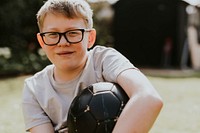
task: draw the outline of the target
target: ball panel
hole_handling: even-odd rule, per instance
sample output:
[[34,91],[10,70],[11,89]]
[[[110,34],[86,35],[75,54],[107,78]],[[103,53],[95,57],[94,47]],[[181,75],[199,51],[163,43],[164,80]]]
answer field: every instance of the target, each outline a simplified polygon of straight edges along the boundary
[[111,120],[107,120],[105,121],[104,121],[98,124],[96,129],[95,133],[111,133],[116,123],[116,121]]
[[95,94],[99,92],[110,91],[111,91],[112,87],[113,87],[113,83],[105,82],[100,82],[92,84],[92,87],[90,88],[89,89]]
[[89,105],[91,113],[95,116],[96,119],[101,121],[103,120],[115,118],[117,114],[118,110],[120,106],[120,102],[116,96],[111,93],[113,92],[109,91],[104,91],[106,92],[99,92],[95,93],[90,102]]
[[126,92],[121,88],[122,87],[117,84],[115,84],[112,88],[111,90],[116,97],[118,97],[119,100],[125,104],[126,104],[129,99],[128,94],[127,96]]
[[115,96],[119,99],[121,104],[118,112],[118,117],[120,115],[122,111],[129,99],[128,94],[127,96],[126,92],[121,88],[122,87],[117,84],[115,84],[112,89],[111,91],[112,91]]
[[93,96],[93,94],[88,89],[84,89],[80,95],[76,97],[74,97],[76,98],[72,101],[71,106],[72,107],[74,108],[71,108],[71,113],[72,112],[74,116],[77,116],[84,112],[87,108],[88,107],[88,103],[89,103]]
[[72,114],[68,115],[68,127],[70,127],[68,132],[71,133],[95,133],[96,128],[97,126],[97,122],[95,118],[94,118],[90,112],[85,112],[78,116],[73,116]]
[[96,128],[97,124],[97,121],[96,120],[90,112],[86,112],[81,115],[82,116],[77,117],[76,124],[77,125],[76,128],[78,132],[79,133],[95,133]]

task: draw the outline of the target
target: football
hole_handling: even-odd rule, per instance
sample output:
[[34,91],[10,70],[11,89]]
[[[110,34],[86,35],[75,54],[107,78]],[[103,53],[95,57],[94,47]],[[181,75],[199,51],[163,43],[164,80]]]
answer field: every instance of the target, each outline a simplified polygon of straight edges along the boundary
[[75,97],[71,104],[68,115],[68,119],[67,124],[69,129],[68,133],[111,133],[119,117],[129,98],[122,88],[117,84],[116,83],[104,82],[98,82],[100,83],[95,83],[91,85],[84,89],[83,90],[79,95]]

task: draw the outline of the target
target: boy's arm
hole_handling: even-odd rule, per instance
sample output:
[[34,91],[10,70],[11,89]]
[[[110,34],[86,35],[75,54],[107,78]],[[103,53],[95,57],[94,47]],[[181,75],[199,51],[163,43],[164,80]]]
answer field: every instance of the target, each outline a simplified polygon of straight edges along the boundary
[[113,131],[113,133],[148,133],[156,119],[163,105],[162,99],[161,98],[149,81],[139,70],[134,69],[130,69],[123,72],[118,76],[117,81],[126,92],[130,98],[130,99],[126,105],[119,118]]
[[47,123],[37,126],[34,127],[30,129],[30,132],[33,133],[54,133],[54,129],[51,123]]

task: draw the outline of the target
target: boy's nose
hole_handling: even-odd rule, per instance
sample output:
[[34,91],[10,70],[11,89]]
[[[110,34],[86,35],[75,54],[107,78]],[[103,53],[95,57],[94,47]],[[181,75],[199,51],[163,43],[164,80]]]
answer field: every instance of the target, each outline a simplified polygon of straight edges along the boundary
[[70,44],[65,38],[64,36],[61,36],[60,40],[58,44],[58,46],[69,46]]

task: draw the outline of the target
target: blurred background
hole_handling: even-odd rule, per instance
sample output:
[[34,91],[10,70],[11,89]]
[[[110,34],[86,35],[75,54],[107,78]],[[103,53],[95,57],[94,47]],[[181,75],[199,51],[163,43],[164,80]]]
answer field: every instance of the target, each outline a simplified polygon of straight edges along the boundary
[[[193,69],[197,70],[200,69],[200,30],[200,22],[199,7],[191,4],[195,4],[195,0],[190,3],[180,0],[118,0],[88,0],[90,3],[94,11],[94,27],[97,31],[97,37],[96,44],[114,47],[126,56],[135,66],[142,68],[152,68]],[[40,70],[50,63],[41,49],[36,39],[36,34],[38,31],[36,20],[36,13],[43,3],[43,0],[36,0],[32,1],[22,0],[1,0],[0,9],[0,75],[3,76],[34,73]],[[192,37],[192,39],[188,38],[189,34],[188,29],[193,26],[197,31],[197,38]],[[193,48],[194,43],[199,44]]]
[[[150,133],[196,133],[200,131],[200,117],[199,115],[200,109],[199,105],[200,101],[199,97],[200,93],[200,4],[200,0],[87,0],[93,8],[94,14],[94,27],[97,31],[97,37],[96,44],[113,47],[126,56],[135,66],[139,68],[145,73],[164,99],[164,108]],[[0,133],[25,133],[21,109],[21,95],[24,79],[39,71],[50,63],[41,48],[36,39],[36,35],[38,31],[36,19],[36,14],[38,10],[43,4],[43,0],[1,0],[0,9],[0,100]]]

